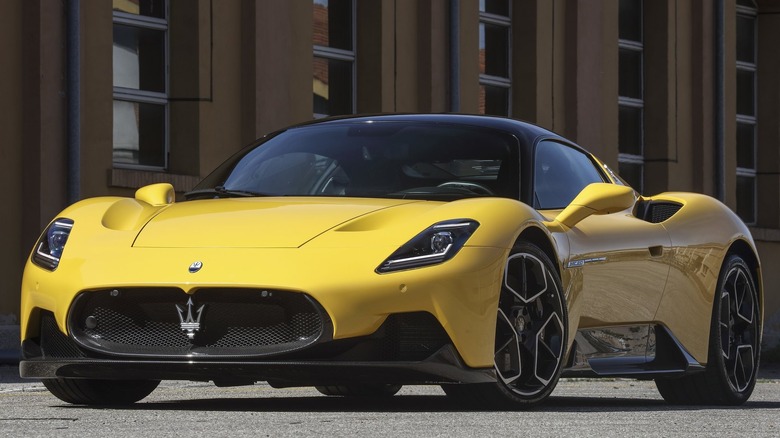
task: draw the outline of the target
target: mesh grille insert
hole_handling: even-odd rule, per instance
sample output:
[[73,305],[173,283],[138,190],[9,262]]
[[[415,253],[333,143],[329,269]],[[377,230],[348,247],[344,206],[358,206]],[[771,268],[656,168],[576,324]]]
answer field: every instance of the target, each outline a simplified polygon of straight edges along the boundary
[[652,223],[660,223],[666,221],[678,212],[682,207],[682,205],[676,203],[660,202],[653,202],[648,205],[645,215],[645,220]]
[[54,358],[76,358],[85,357],[84,353],[80,350],[72,340],[60,331],[53,315],[45,311],[41,316],[40,346],[43,357]]
[[291,292],[248,289],[202,289],[190,296],[177,289],[169,288],[108,290],[83,293],[76,299],[69,323],[76,340],[86,348],[110,355],[190,356],[194,355],[225,356],[264,356],[298,350],[317,342],[323,334],[328,319],[318,305],[305,294]]

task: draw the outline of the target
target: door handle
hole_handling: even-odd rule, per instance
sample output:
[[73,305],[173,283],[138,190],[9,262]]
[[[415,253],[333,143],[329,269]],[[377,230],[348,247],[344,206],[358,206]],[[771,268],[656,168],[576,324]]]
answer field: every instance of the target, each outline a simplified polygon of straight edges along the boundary
[[651,257],[661,257],[663,254],[663,247],[662,245],[658,245],[656,246],[652,246],[648,248]]

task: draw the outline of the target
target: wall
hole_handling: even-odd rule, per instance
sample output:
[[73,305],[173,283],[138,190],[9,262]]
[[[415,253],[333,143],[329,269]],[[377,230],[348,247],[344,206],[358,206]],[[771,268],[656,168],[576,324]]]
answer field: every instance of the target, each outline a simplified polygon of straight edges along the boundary
[[[82,0],[81,196],[130,195],[143,184],[171,181],[179,191],[187,190],[225,158],[264,133],[312,118],[312,13],[308,1],[170,0],[170,165],[167,172],[112,168],[112,16],[111,1]],[[18,340],[15,330],[19,303],[18,292],[23,262],[41,229],[67,202],[65,189],[67,185],[65,3],[60,0],[8,0],[0,2],[0,101],[0,176],[9,213],[1,216],[0,241],[0,351]],[[542,0],[513,2],[512,116],[528,120],[572,138],[617,167],[617,0]],[[646,193],[680,189],[714,194],[714,54],[713,4],[706,0],[646,0],[645,63],[658,67],[646,79]],[[449,0],[357,0],[357,112],[445,112],[451,109]],[[780,262],[780,127],[780,91],[776,43],[780,38],[780,0],[761,0],[759,4],[759,80],[762,98],[759,104],[759,150],[759,221],[754,231],[765,268],[767,345],[780,344],[780,300],[774,286],[780,279],[771,267]],[[460,111],[468,113],[478,111],[478,0],[460,0]],[[727,205],[735,207],[735,73],[727,68]],[[727,0],[727,42],[735,39],[735,0]],[[735,48],[727,45],[727,66],[735,63]]]

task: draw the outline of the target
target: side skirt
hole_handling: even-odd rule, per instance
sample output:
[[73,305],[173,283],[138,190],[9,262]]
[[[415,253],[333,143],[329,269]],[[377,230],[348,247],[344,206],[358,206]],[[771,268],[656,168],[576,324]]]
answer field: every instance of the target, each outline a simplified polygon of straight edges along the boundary
[[645,325],[614,326],[578,330],[570,358],[570,363],[562,372],[562,377],[613,377],[648,378],[676,376],[703,371],[705,367],[694,359],[668,329],[662,325],[644,324]]

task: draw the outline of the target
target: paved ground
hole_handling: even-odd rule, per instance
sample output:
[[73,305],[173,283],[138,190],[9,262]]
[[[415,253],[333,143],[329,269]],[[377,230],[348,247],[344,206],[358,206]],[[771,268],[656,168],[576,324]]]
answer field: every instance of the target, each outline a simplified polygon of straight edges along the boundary
[[780,437],[780,367],[765,367],[751,400],[743,406],[734,408],[680,407],[665,405],[652,383],[621,379],[599,380],[563,379],[549,401],[542,407],[529,412],[476,412],[464,409],[443,396],[443,392],[436,386],[406,387],[395,397],[379,401],[357,400],[322,396],[312,388],[274,389],[262,384],[245,387],[217,388],[207,383],[181,382],[165,382],[147,399],[128,408],[93,408],[67,405],[50,395],[39,382],[19,379],[15,367],[0,367],[0,436],[137,436],[143,434],[159,437],[172,436],[344,436],[478,436],[731,436]]

